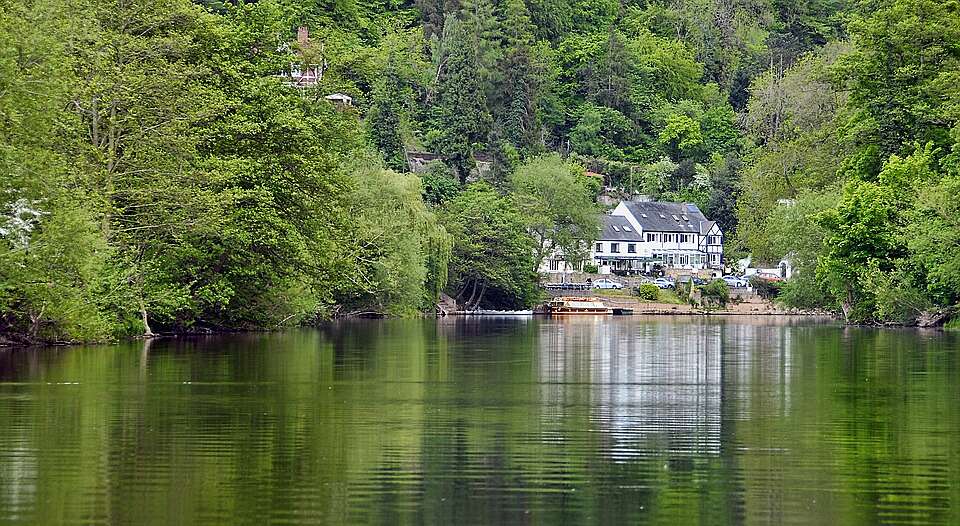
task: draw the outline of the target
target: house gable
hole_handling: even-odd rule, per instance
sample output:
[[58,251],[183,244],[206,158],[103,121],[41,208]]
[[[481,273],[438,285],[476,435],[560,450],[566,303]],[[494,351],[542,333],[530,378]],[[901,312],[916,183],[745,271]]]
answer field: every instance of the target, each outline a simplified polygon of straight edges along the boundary
[[610,214],[616,216],[625,217],[630,223],[638,234],[638,235],[642,235],[643,231],[643,227],[637,220],[627,206],[625,201],[621,201]]

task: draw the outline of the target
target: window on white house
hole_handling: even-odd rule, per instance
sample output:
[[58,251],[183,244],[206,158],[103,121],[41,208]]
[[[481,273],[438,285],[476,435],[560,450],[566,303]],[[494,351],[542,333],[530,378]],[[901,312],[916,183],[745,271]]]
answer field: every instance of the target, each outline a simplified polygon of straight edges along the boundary
[[649,233],[647,233],[646,236],[646,241],[649,242],[653,242],[655,239],[655,234]]
[[629,243],[627,249],[628,247],[628,253],[636,253],[636,244],[632,243]]
[[562,261],[563,260],[551,259],[550,262],[550,270],[553,271],[557,271],[561,269]]
[[602,252],[602,244],[601,242],[597,242],[595,245],[595,251],[598,252]]
[[611,246],[610,251],[612,253],[619,253],[619,243],[611,243],[610,248]]

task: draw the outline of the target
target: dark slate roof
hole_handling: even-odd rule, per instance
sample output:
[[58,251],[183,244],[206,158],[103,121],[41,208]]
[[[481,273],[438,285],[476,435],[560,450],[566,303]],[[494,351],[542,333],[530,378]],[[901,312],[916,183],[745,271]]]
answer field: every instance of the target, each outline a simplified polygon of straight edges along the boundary
[[701,228],[701,222],[707,222],[706,218],[696,205],[688,203],[642,201],[626,202],[627,208],[645,231],[660,232],[678,232],[699,233]]
[[598,240],[603,241],[634,241],[639,242],[643,240],[631,225],[629,221],[626,217],[609,215],[603,215],[601,218],[601,232]]

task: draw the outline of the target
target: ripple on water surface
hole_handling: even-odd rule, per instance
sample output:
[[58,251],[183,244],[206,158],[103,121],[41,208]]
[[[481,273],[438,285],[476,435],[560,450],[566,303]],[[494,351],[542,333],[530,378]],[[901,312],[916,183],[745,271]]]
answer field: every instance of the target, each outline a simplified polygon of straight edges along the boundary
[[565,319],[368,321],[343,323],[323,329],[84,348],[0,351],[0,523],[214,524],[383,523],[653,523],[960,524],[960,373],[957,333],[851,328],[799,319],[660,317],[590,318]]

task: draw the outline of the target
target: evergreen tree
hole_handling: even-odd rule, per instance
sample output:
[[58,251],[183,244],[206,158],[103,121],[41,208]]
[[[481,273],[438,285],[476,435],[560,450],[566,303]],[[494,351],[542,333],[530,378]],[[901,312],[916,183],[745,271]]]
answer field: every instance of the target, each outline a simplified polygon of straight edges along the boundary
[[526,7],[522,0],[507,0],[502,4],[503,16],[503,31],[505,54],[500,66],[503,78],[495,101],[496,115],[503,138],[517,148],[525,150],[534,150],[542,136],[537,116],[539,101],[540,84],[535,65],[531,59],[532,27]]
[[476,61],[476,74],[485,95],[490,99],[501,79],[501,72],[497,70],[497,65],[502,55],[502,50],[500,45],[501,33],[500,25],[496,15],[494,6],[491,0],[464,0],[460,14],[463,28],[467,35],[466,44],[471,47]]
[[373,103],[368,120],[370,131],[374,145],[376,146],[388,167],[399,172],[407,171],[406,151],[402,140],[401,129],[402,124],[400,100],[403,96],[402,85],[394,62],[391,56],[383,73],[382,81],[373,94]]
[[452,16],[448,16],[445,23],[444,36],[446,54],[443,58],[438,84],[435,129],[438,134],[437,145],[439,151],[457,173],[461,181],[465,181],[474,163],[473,159],[474,145],[485,139],[490,127],[491,119],[486,103],[486,99],[478,73],[479,67],[477,54],[462,23]]

